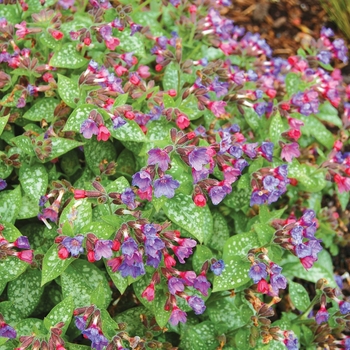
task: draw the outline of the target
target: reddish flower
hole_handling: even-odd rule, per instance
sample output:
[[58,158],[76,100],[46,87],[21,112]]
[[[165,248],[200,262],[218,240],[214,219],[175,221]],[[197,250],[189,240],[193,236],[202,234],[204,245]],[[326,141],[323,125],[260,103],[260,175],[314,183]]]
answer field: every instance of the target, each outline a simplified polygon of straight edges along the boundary
[[176,123],[178,127],[182,130],[188,127],[190,124],[189,118],[185,115],[183,114],[179,114],[176,119]]
[[149,302],[153,301],[155,296],[155,293],[154,282],[151,282],[146,288],[141,295],[141,296]]
[[334,178],[334,182],[337,184],[339,192],[340,193],[346,192],[350,191],[350,178],[347,178],[342,176],[338,174],[335,174],[333,180]]
[[70,254],[68,250],[66,249],[68,248],[62,247],[58,250],[58,257],[63,260],[67,259],[68,258]]
[[193,200],[196,206],[200,207],[204,207],[206,204],[206,199],[204,195],[199,193],[200,194],[196,194],[193,198]]
[[50,30],[50,35],[56,40],[61,40],[63,38],[64,34],[60,31],[56,30],[52,30],[51,32]]
[[85,190],[75,189],[74,192],[74,199],[78,200],[79,199],[83,199],[87,197],[86,192]]
[[98,133],[97,138],[98,141],[106,141],[108,140],[110,136],[110,132],[109,131],[104,125],[100,125],[98,129]]
[[17,253],[16,256],[21,260],[30,264],[32,263],[33,259],[33,250],[24,250],[22,251]]

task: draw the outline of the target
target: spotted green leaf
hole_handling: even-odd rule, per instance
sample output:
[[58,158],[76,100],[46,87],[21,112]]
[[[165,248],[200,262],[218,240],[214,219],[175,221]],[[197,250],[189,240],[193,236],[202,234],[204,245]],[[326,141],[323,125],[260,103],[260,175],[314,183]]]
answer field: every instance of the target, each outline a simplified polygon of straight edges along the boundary
[[77,107],[74,110],[70,115],[63,130],[64,131],[71,131],[80,132],[80,129],[82,122],[88,118],[91,111],[95,109],[96,111],[96,106],[89,104],[82,104]]
[[311,116],[304,117],[306,116],[300,116],[300,119],[304,122],[304,126],[300,130],[307,135],[315,137],[318,142],[323,145],[328,149],[332,149],[335,139],[333,135],[318,119],[311,115]]
[[24,113],[23,118],[28,120],[35,121],[42,121],[43,119],[47,121],[47,122],[51,122],[53,119],[54,115],[54,111],[57,106],[59,102],[57,99],[53,98],[45,98],[38,101],[38,102],[33,105]]
[[8,121],[10,115],[6,115],[8,116],[1,117],[0,120],[0,135],[1,135]]
[[125,120],[126,122],[127,123],[117,129],[110,128],[111,135],[116,139],[122,141],[128,141],[145,142],[147,139],[145,135],[138,124],[135,121],[131,120]]
[[50,60],[49,65],[54,67],[61,68],[67,68],[74,69],[79,68],[87,64],[88,61],[77,52],[75,45],[76,44],[66,43],[58,50],[56,50],[54,54]]
[[213,221],[213,233],[210,238],[208,245],[209,247],[219,251],[222,251],[224,246],[226,242],[229,237],[229,230],[227,222],[225,218],[220,212],[216,211],[214,211],[213,213],[212,211]]
[[325,101],[324,103],[320,105],[319,110],[319,111],[316,116],[323,121],[333,124],[339,127],[340,129],[342,126],[342,122],[338,114],[338,110],[334,107],[333,107],[329,101]]
[[61,275],[66,268],[74,261],[74,258],[70,258],[63,260],[58,257],[58,245],[54,243],[46,253],[45,253],[42,265],[41,287],[42,286]]
[[92,218],[92,214],[91,203],[86,200],[88,199],[82,199],[77,201],[73,200],[66,206],[62,213],[60,217],[60,225],[68,221],[73,225],[74,233],[77,234],[80,232],[79,230],[90,222]]
[[63,300],[54,307],[44,319],[44,325],[49,332],[50,328],[54,326],[58,323],[60,322],[64,322],[66,324],[61,328],[62,330],[62,335],[64,335],[68,327],[72,317],[74,306],[73,301],[71,296],[69,296]]
[[21,190],[20,186],[17,186],[16,188],[12,190],[8,190],[0,192],[0,217],[1,221],[7,221],[5,222],[13,223],[16,219],[20,209],[22,200]]
[[163,206],[163,209],[168,218],[175,223],[189,232],[197,239],[202,243],[206,235],[210,235],[212,230],[213,224],[212,216],[208,207],[198,207],[194,204],[192,199],[190,195],[186,195],[181,193],[177,193],[173,198],[167,200]]
[[26,318],[17,323],[15,328],[17,332],[17,334],[22,335],[28,335],[33,333],[37,333],[37,331],[41,331],[43,325],[43,321],[41,319],[35,318]]
[[8,299],[13,302],[13,309],[23,318],[28,317],[38,304],[41,296],[43,292],[43,289],[40,284],[41,276],[41,272],[36,269],[28,269],[16,279],[9,282],[7,290]]
[[116,160],[116,151],[114,145],[109,141],[102,141],[98,142],[96,138],[92,138],[85,143],[84,150],[85,158],[88,165],[95,175],[100,175],[99,165],[102,161],[106,161],[109,163]]
[[114,232],[115,232],[115,228],[112,226],[104,222],[91,222],[83,227],[78,231],[83,234],[90,232],[95,234],[99,239],[109,239]]
[[295,158],[288,168],[288,177],[298,179],[298,187],[303,190],[310,192],[318,192],[322,190],[326,185],[325,176],[323,172],[310,165],[304,164],[300,164]]
[[35,151],[34,153],[33,147],[31,141],[29,137],[24,135],[20,135],[11,139],[11,142],[16,146],[22,150],[22,151],[30,156],[35,156]]
[[209,350],[215,350],[219,346],[219,342],[216,338],[216,329],[214,324],[210,321],[204,321],[194,326],[188,327],[185,331],[181,338],[180,348],[184,350],[200,350],[204,349]]
[[122,277],[119,272],[113,272],[110,266],[107,265],[107,260],[105,259],[103,259],[105,263],[106,270],[108,274],[112,280],[114,284],[117,288],[121,294],[123,294],[128,286],[128,282],[127,278]]
[[297,309],[301,311],[306,311],[310,304],[310,300],[308,292],[306,290],[301,284],[290,281],[288,284],[289,284],[289,295],[292,302]]
[[116,35],[120,40],[120,45],[117,47],[119,48],[126,52],[133,52],[138,58],[146,56],[145,51],[145,45],[144,41],[141,37],[136,34],[137,35],[130,36],[130,30],[127,28],[121,32],[119,31]]
[[260,243],[263,245],[270,243],[274,235],[275,231],[275,229],[269,225],[267,224],[256,223],[253,227],[258,236]]
[[71,79],[64,76],[65,75],[58,74],[58,92],[63,101],[69,106],[73,108],[74,108],[79,100],[79,90],[76,82],[75,82]]
[[203,265],[203,263],[209,260],[214,257],[213,253],[207,246],[203,245],[198,245],[195,250],[194,254],[193,255],[192,265],[194,270],[197,274],[199,274]]
[[282,119],[279,113],[276,113],[272,118],[269,131],[269,135],[271,140],[276,145],[281,138],[281,133],[286,129],[283,124]]
[[39,213],[39,208],[38,201],[34,199],[27,194],[24,194],[22,197],[21,205],[17,218],[21,220],[36,217]]
[[82,143],[71,139],[55,137],[56,138],[51,138],[52,144],[52,150],[50,154],[49,158],[45,159],[45,161],[48,161],[58,157],[66,153],[75,148],[83,145]]
[[25,193],[31,198],[35,201],[38,202],[41,196],[45,194],[47,189],[48,181],[48,177],[47,172],[45,167],[41,164],[36,163],[30,166],[31,167],[23,165],[20,169],[19,175],[19,179],[22,188]]
[[213,292],[233,289],[246,284],[250,279],[248,275],[250,264],[246,257],[249,250],[253,247],[258,247],[261,245],[255,232],[251,232],[238,234],[229,238],[224,247],[222,259],[225,261],[225,268],[222,274],[214,277]]
[[111,300],[111,291],[107,280],[105,274],[94,265],[85,260],[77,259],[61,274],[61,285],[64,299],[70,295],[71,295],[73,299],[75,308],[90,305],[91,296],[100,283],[102,283],[105,297],[104,302],[97,306],[100,308],[107,308]]

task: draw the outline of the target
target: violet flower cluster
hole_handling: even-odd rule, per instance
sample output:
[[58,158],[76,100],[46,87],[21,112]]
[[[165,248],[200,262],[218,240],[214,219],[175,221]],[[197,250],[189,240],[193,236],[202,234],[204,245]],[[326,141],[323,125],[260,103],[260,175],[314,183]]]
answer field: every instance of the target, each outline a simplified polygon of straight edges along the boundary
[[283,248],[288,250],[300,259],[300,261],[305,269],[310,269],[317,260],[317,255],[322,249],[322,247],[319,240],[315,238],[315,233],[318,227],[318,223],[315,212],[311,209],[307,209],[299,220],[294,215],[285,220],[274,220],[272,224],[277,229],[275,236],[274,242],[278,244]]
[[10,242],[6,240],[2,232],[4,231],[5,227],[0,223],[0,260],[6,259],[7,257],[12,256],[16,257],[21,260],[29,264],[33,263],[33,250],[30,249],[30,244],[28,238],[25,236],[19,236],[14,242]]

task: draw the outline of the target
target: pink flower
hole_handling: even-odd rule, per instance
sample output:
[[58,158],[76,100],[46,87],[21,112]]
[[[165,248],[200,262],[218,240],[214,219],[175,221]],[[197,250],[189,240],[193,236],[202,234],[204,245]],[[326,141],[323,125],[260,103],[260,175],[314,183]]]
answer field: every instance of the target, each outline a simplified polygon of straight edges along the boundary
[[211,110],[212,112],[216,117],[220,117],[221,115],[226,113],[225,108],[225,107],[227,104],[226,102],[222,101],[212,101],[208,103],[207,108]]
[[33,250],[25,250],[21,251],[16,254],[19,259],[30,264],[32,263],[33,259]]
[[110,136],[110,132],[109,131],[104,125],[100,125],[98,131],[97,140],[100,141],[106,141],[108,140]]
[[288,162],[290,162],[295,158],[299,157],[300,155],[299,147],[298,143],[294,142],[290,143],[292,144],[288,144],[280,143],[281,147],[282,145],[281,158]]
[[155,296],[155,292],[154,283],[151,282],[146,288],[141,295],[142,297],[143,298],[144,298],[149,302],[153,301]]
[[338,174],[335,174],[334,177],[334,181],[337,185],[338,187],[339,193],[347,192],[350,191],[350,178],[347,178],[342,176]]
[[182,130],[186,128],[190,125],[190,122],[187,116],[183,114],[179,114],[176,119],[176,123],[178,127]]
[[137,70],[138,75],[142,78],[145,79],[149,78],[151,74],[149,72],[149,68],[148,66],[140,65]]

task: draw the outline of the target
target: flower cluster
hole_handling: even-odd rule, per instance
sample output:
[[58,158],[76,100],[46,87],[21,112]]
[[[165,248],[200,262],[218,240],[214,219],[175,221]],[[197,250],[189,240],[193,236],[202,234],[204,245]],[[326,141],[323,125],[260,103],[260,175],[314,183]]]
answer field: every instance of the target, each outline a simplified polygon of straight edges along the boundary
[[30,245],[27,236],[20,236],[13,242],[9,242],[5,238],[2,232],[4,231],[5,227],[0,223],[0,260],[5,259],[9,256],[14,256],[27,263],[30,264],[33,262],[33,250],[30,249]]
[[257,292],[268,295],[273,296],[278,296],[279,289],[285,289],[287,285],[287,281],[285,277],[281,274],[282,268],[268,258],[266,254],[260,254],[257,260],[252,253],[248,257],[251,262],[251,266],[248,274],[249,276],[257,286]]
[[285,249],[290,251],[299,258],[304,268],[309,269],[313,266],[314,262],[317,261],[317,255],[322,249],[322,247],[319,240],[315,238],[315,233],[318,227],[318,223],[315,212],[312,210],[306,210],[300,219],[298,219],[293,215],[285,220],[274,220],[273,223],[274,227],[278,229],[275,234],[274,242],[278,244]]
[[7,324],[4,319],[2,314],[0,312],[0,337],[12,339],[17,337],[17,334],[14,328]]
[[251,206],[256,205],[261,205],[267,202],[269,204],[277,201],[281,195],[285,193],[287,190],[286,186],[290,183],[290,179],[287,177],[288,171],[287,164],[272,169],[268,168],[262,168],[257,172],[253,173],[253,177],[251,183],[253,191],[251,195],[250,204]]
[[100,113],[99,113],[95,110],[94,110],[90,112],[88,119],[84,120],[82,124],[80,129],[80,133],[82,134],[85,139],[91,139],[93,135],[97,135],[97,141],[106,141],[108,140],[110,136],[110,132],[109,131],[104,124],[103,118],[102,117]]

